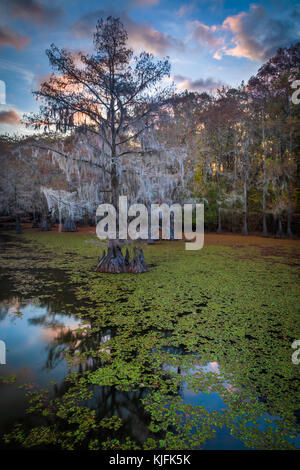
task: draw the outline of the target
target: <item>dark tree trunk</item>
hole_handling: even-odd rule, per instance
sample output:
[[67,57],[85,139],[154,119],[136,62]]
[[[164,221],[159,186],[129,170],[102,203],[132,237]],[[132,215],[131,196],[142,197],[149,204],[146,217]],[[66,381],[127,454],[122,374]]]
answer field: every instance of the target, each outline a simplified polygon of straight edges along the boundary
[[77,228],[75,223],[73,219],[71,217],[67,217],[69,218],[66,218],[62,229],[63,232],[77,232]]
[[242,235],[248,235],[248,204],[247,197],[248,199],[247,182],[247,178],[244,182],[244,220],[243,224]]
[[130,262],[130,257],[129,253],[128,248],[126,248],[125,259],[125,265],[128,266],[129,266]]
[[219,205],[218,210],[218,224],[217,233],[220,233],[218,234],[222,233],[221,217],[221,208]]
[[148,235],[147,244],[154,244],[155,241],[151,238],[151,205],[148,205],[147,210],[148,208]]
[[[219,152],[218,156],[218,160],[217,177],[218,195],[218,199],[221,199],[221,186],[220,182],[221,166],[221,156]],[[218,208],[218,224],[217,233],[222,233],[221,211],[221,205],[219,205]]]
[[283,234],[282,220],[280,215],[278,218],[278,228],[276,234],[276,238],[280,238],[283,237],[284,233]]
[[170,219],[170,240],[174,240],[174,216],[173,212],[171,212]]
[[[236,141],[235,139],[235,143],[234,160],[234,172],[233,189],[234,195],[236,194],[237,182],[237,150]],[[232,233],[236,233],[237,228],[236,227],[236,222],[235,203],[235,199],[233,199],[232,206],[232,214],[231,212],[232,220]]]
[[121,273],[126,272],[126,266],[124,258],[119,246],[109,246],[107,255],[104,252],[96,268],[96,272],[117,273]]
[[292,224],[292,216],[293,212],[292,201],[293,194],[292,193],[292,189],[293,188],[289,187],[289,200],[287,216],[287,233],[288,237],[293,237],[293,234],[291,226]]
[[49,226],[47,217],[44,217],[42,220],[40,227],[40,230],[43,231],[49,231],[52,229]]
[[39,224],[37,219],[35,218],[33,219],[32,228],[39,228]]
[[263,155],[263,199],[262,203],[263,225],[263,237],[268,237],[267,223],[266,212],[266,203],[267,197],[268,185],[266,177],[266,165],[265,144],[265,114],[264,109],[263,107],[262,114],[262,142],[264,154]]
[[288,212],[287,221],[287,233],[288,237],[293,237],[294,235],[291,228],[292,218],[292,214],[289,210]]
[[262,235],[263,237],[267,237],[269,236],[268,233],[267,226],[266,215],[267,214],[263,213],[263,231]]
[[23,233],[20,220],[19,218],[16,218],[16,225],[15,232],[16,234],[20,234]]
[[111,176],[112,204],[115,208],[117,212],[118,211],[118,207],[119,189],[119,183],[118,170],[116,160],[117,159],[115,146],[113,145],[111,157],[112,161],[111,172]]
[[138,249],[134,249],[134,255],[132,260],[128,268],[128,272],[137,274],[147,272],[147,268],[142,248]]
[[[96,270],[97,272],[114,273],[139,273],[146,272],[147,268],[144,257],[143,250],[134,250],[134,256],[130,263],[130,259],[128,249],[126,250],[125,259],[121,250],[119,238],[119,219],[117,216],[116,227],[116,240],[109,240],[109,246],[107,254],[105,252],[99,261]],[[115,208],[117,215],[119,212],[119,180],[117,164],[117,154],[114,139],[112,145],[111,157],[112,161],[111,172],[111,185],[112,195],[111,200],[112,204]]]
[[263,215],[263,237],[268,237],[267,222],[266,207],[266,203],[267,189],[265,184],[264,183],[263,190],[263,205],[262,209]]
[[236,233],[236,223],[235,206],[233,202],[232,209],[232,217],[231,221],[232,225],[232,233]]
[[134,274],[142,273],[147,271],[147,267],[145,261],[144,255],[142,249],[134,249],[134,256],[130,262],[129,252],[127,248],[126,250],[125,259],[123,256],[121,249],[117,243],[108,247],[107,254],[104,249],[101,259],[98,260],[98,264],[95,270],[96,272],[113,273],[136,273]]

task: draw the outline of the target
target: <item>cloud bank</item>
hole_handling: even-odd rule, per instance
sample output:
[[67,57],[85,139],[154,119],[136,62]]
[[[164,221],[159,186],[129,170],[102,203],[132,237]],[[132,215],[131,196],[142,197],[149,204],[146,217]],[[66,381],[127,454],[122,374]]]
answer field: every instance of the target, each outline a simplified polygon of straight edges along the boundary
[[[146,22],[138,22],[133,20],[124,12],[118,15],[123,23],[128,33],[128,40],[129,46],[136,50],[144,49],[155,54],[164,55],[171,51],[183,52],[185,49],[185,45],[181,40],[177,39],[166,33],[162,33]],[[113,15],[113,12],[98,10],[98,11],[82,15],[70,28],[72,34],[79,38],[90,37],[92,31],[94,31],[97,19],[106,18],[109,14]]]
[[11,125],[18,124],[20,123],[20,119],[19,116],[15,110],[11,109],[8,111],[0,111],[0,123],[3,124],[7,124]]
[[201,78],[194,80],[184,76],[178,75],[173,75],[173,79],[177,84],[177,88],[181,90],[185,90],[186,89],[190,91],[205,92],[211,92],[219,88],[223,85],[225,85],[221,82],[211,77],[205,79]]
[[48,6],[36,0],[9,0],[8,5],[8,10],[9,14],[17,18],[24,19],[22,20],[43,24],[51,24],[57,21],[62,16],[64,12],[62,8],[52,6]]
[[236,15],[227,17],[222,24],[222,28],[233,35],[232,39],[233,47],[228,46],[222,50],[225,54],[240,58],[243,57],[253,60],[264,61],[271,57],[279,47],[284,47],[300,40],[300,4],[294,6],[293,9],[284,11],[280,17],[271,17],[264,7],[256,4],[251,4],[249,12],[242,12]]
[[9,28],[4,26],[0,26],[0,46],[4,47],[11,46],[15,48],[20,51],[24,49],[27,45],[29,41],[29,38],[18,33]]

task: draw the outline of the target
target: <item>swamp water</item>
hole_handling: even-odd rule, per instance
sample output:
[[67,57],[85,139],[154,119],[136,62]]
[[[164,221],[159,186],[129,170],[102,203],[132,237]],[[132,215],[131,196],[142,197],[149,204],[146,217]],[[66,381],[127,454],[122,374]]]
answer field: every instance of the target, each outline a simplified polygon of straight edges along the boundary
[[[187,351],[181,347],[166,346],[160,350],[153,349],[151,353],[155,361],[160,358],[160,374],[163,381],[173,380],[175,385],[170,385],[169,396],[158,386],[150,387],[146,381],[137,387],[133,376],[133,390],[127,385],[118,388],[111,379],[111,385],[101,385],[104,381],[98,359],[92,357],[91,350],[99,350],[105,355],[110,355],[110,340],[118,336],[118,327],[101,328],[90,336],[79,334],[82,320],[75,312],[79,305],[69,283],[65,282],[64,273],[58,270],[48,270],[47,276],[62,283],[65,287],[57,289],[56,284],[45,293],[41,283],[36,284],[35,289],[42,289],[41,296],[27,298],[18,295],[16,285],[3,273],[0,286],[1,297],[0,310],[0,337],[7,345],[6,365],[0,365],[0,433],[9,431],[14,423],[32,424],[26,412],[29,402],[20,386],[26,384],[26,391],[41,387],[50,389],[50,398],[61,397],[65,389],[64,380],[68,373],[89,371],[97,373],[88,388],[94,392],[86,401],[90,409],[95,410],[98,421],[116,417],[122,419],[122,427],[117,436],[120,441],[126,437],[141,447],[146,440],[150,449],[157,432],[161,449],[165,444],[165,433],[180,434],[174,441],[174,448],[181,448],[179,442],[184,443],[182,448],[225,449],[247,449],[256,448],[255,441],[261,446],[265,435],[267,444],[273,439],[273,447],[279,434],[288,445],[300,447],[300,436],[291,431],[290,435],[285,427],[278,431],[282,418],[265,413],[252,413],[253,397],[248,398],[247,389],[238,389],[222,376],[222,365],[215,360],[201,360],[198,355]],[[66,360],[65,355],[68,351],[72,354],[87,352],[86,356],[81,356],[71,366]],[[105,423],[105,442],[110,442],[110,448],[115,449],[110,436],[116,428]],[[191,445],[200,423],[204,427],[197,436],[197,444]],[[194,377],[202,379],[203,387],[195,386]],[[258,407],[266,401],[266,397],[256,397]],[[167,329],[163,334],[166,339],[170,336]],[[91,385],[100,377],[99,385]],[[85,329],[91,327],[85,319]],[[41,279],[37,271],[34,278]],[[250,432],[251,440],[247,438]]]
[[[36,305],[32,303],[20,302],[18,298],[13,298],[0,304],[0,325],[1,339],[5,341],[7,349],[6,360],[7,364],[0,366],[1,375],[3,379],[13,377],[14,383],[1,383],[0,388],[0,431],[5,431],[16,421],[26,419],[26,408],[28,401],[19,387],[27,383],[29,388],[34,386],[49,387],[51,382],[55,382],[59,387],[70,369],[63,354],[74,341],[72,333],[80,324],[80,319],[74,315],[63,314],[52,309],[50,305]],[[137,439],[147,436],[147,429],[148,419],[138,401],[145,394],[141,392],[120,392],[109,387],[99,387],[95,394],[93,406],[99,407],[101,416],[116,414],[126,420],[131,435]],[[204,406],[208,410],[221,410],[225,406],[221,397],[215,391],[211,394],[190,392],[185,382],[180,395],[185,404]],[[208,441],[204,448],[211,449],[242,449],[246,448],[242,442],[230,435],[229,429],[225,429],[218,432],[215,438]],[[217,363],[210,362],[202,370],[213,370],[217,368]],[[102,338],[103,343],[110,337],[109,333]]]

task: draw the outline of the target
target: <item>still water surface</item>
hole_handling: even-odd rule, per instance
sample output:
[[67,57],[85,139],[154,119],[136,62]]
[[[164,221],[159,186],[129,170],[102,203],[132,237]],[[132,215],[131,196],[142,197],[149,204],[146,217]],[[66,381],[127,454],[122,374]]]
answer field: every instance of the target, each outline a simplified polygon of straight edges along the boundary
[[[19,386],[25,383],[46,387],[54,380],[59,387],[68,371],[68,365],[64,358],[63,352],[68,350],[70,344],[73,340],[72,332],[80,326],[80,321],[76,315],[61,313],[49,305],[37,305],[31,302],[20,302],[18,298],[12,298],[0,304],[0,333],[7,346],[6,365],[0,367],[0,375],[5,376],[16,375],[17,379],[14,384],[0,384],[0,431],[6,430],[16,420],[25,418],[26,399],[23,391],[19,390]],[[128,430],[132,436],[138,439],[147,434],[147,419],[138,403],[144,392],[122,392],[114,390],[109,387],[99,387],[96,391],[93,406],[102,407],[101,415],[105,416],[107,412],[112,412],[122,417],[126,421]],[[203,406],[207,409],[219,411],[226,406],[218,393],[192,393],[184,383],[181,393],[184,403]],[[207,441],[205,448],[210,449],[245,449],[244,444],[236,438],[230,435],[229,430],[225,428],[218,431],[215,437]],[[218,371],[218,364],[214,362],[209,362],[203,369],[209,371]]]
[[[68,365],[63,354],[70,349],[74,352],[77,346],[76,330],[82,322],[72,309],[74,305],[78,306],[74,295],[64,288],[63,293],[53,292],[51,297],[53,301],[42,302],[34,299],[26,300],[20,298],[11,286],[6,285],[4,277],[0,286],[1,290],[0,313],[0,339],[5,341],[7,350],[6,357],[6,365],[0,365],[0,376],[5,377],[16,375],[16,383],[10,384],[0,383],[0,432],[8,430],[13,423],[27,420],[26,413],[26,398],[23,390],[19,390],[19,386],[25,383],[34,386],[49,387],[52,391],[51,382],[55,382],[58,391],[68,371]],[[132,392],[125,392],[117,390],[113,387],[94,387],[94,396],[89,405],[96,410],[99,418],[110,416],[114,414],[122,418],[125,432],[138,442],[143,442],[149,435],[148,425],[150,421],[140,401],[148,391],[143,389]],[[184,403],[194,405],[200,405],[210,411],[222,411],[226,406],[218,393],[194,393],[188,389],[183,377],[183,385],[179,393]],[[230,434],[229,428],[224,427],[216,433],[215,437],[207,440],[204,449],[246,449],[243,442]],[[219,373],[219,362],[209,362],[204,365],[200,362],[198,366],[188,373],[196,373],[199,368],[204,371]],[[93,340],[98,343],[104,343],[111,337],[111,330],[102,331],[101,335]],[[76,365],[77,370],[81,368],[92,367],[92,363]],[[300,448],[300,436],[294,442]],[[54,276],[61,277],[62,273],[57,272]],[[93,345],[88,343],[87,348],[92,349]],[[166,364],[165,371],[172,368]],[[226,386],[229,390],[231,386],[229,382]],[[268,416],[272,421],[275,417]]]

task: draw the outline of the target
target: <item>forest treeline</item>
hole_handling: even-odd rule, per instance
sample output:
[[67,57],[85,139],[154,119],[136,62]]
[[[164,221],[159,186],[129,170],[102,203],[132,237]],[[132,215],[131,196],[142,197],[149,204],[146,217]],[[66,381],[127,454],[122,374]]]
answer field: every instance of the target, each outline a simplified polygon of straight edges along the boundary
[[224,229],[247,234],[249,230],[260,231],[265,235],[275,233],[280,236],[300,231],[299,190],[300,114],[300,104],[294,104],[296,95],[293,83],[300,77],[300,44],[279,50],[276,55],[261,67],[256,75],[250,78],[247,84],[242,83],[239,88],[221,88],[213,97],[207,94],[187,93],[174,99],[172,107],[173,114],[172,129],[162,129],[180,144],[189,141],[194,173],[192,191],[195,197],[205,202],[205,222],[207,229],[220,231]]
[[[264,235],[292,236],[300,233],[299,183],[300,127],[300,106],[296,88],[300,88],[300,70],[300,43],[279,50],[274,57],[267,61],[247,83],[242,83],[238,88],[222,87],[212,94],[187,91],[166,96],[148,119],[143,133],[138,128],[134,139],[124,139],[119,156],[119,186],[120,194],[130,190],[131,199],[146,203],[179,202],[190,201],[205,202],[205,226],[208,231],[256,232],[260,232]],[[52,189],[52,199],[66,197],[59,207],[69,207],[68,211],[62,211],[64,217],[73,218],[78,223],[93,223],[96,205],[110,197],[105,185],[112,176],[106,157],[98,159],[99,139],[85,122],[84,131],[80,125],[61,136],[54,134],[34,134],[21,138],[1,136],[1,149],[0,211],[2,216],[42,218],[52,210],[52,219],[57,221],[58,215],[55,204],[50,207],[45,188]],[[150,177],[145,168],[145,158],[152,163]],[[143,179],[148,178],[147,189],[139,190],[144,183]],[[130,167],[131,177],[125,178],[126,166]],[[151,191],[151,181],[158,187],[156,191]],[[138,178],[134,174],[134,167],[139,168]],[[169,190],[167,201],[162,200]],[[76,192],[76,203],[72,198]]]

